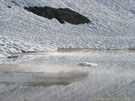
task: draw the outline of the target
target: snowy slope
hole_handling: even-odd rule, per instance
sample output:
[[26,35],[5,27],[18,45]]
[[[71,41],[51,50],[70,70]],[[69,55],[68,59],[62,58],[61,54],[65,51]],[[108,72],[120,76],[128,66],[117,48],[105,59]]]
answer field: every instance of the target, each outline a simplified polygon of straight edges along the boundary
[[[135,18],[134,20],[135,14],[135,1],[133,0],[1,0],[0,3],[0,35],[1,37],[8,36],[10,41],[11,38],[13,40],[12,41],[17,39],[24,42],[24,48],[27,43],[27,42],[32,44],[34,45],[29,44],[29,48],[33,48],[34,47],[38,44],[45,48],[49,48],[46,46],[57,48],[70,48],[68,47],[77,48],[135,48]],[[92,24],[76,25],[69,24],[67,23],[63,25],[61,24],[56,20],[55,19],[51,20],[46,19],[26,11],[22,8],[25,6],[49,6],[58,8],[61,7],[63,8],[66,7],[70,8],[88,17],[92,22]],[[8,49],[6,49],[2,51],[5,55]],[[36,48],[35,51],[40,50],[40,48]],[[13,48],[15,46],[11,45],[12,49]],[[20,47],[18,46],[14,48],[16,48]],[[27,48],[26,51],[28,51]],[[23,45],[22,43],[21,46]],[[21,49],[24,50],[26,49]]]
[[[135,61],[135,52],[126,50],[128,48],[135,49],[135,0],[0,0],[0,101],[95,101],[99,100],[112,101],[116,100],[121,101],[135,101],[135,75],[134,77],[135,71]],[[38,16],[34,14],[23,9],[26,6],[49,6],[58,8],[62,7],[63,8],[67,7],[76,11],[80,13],[89,18],[92,22],[91,24],[73,25],[68,23],[60,24],[56,19],[50,20]],[[92,50],[86,51],[75,51],[63,52],[55,51],[55,50],[59,48],[88,48],[111,49],[126,49],[122,51],[115,50],[107,51],[103,50],[93,51]],[[10,52],[15,56],[20,56],[17,58],[2,58],[10,56]],[[20,53],[26,51],[35,51],[38,53]],[[58,82],[64,83],[68,83],[68,85],[57,85]],[[79,77],[84,77],[83,79],[75,80]],[[49,52],[54,50],[55,52]],[[47,83],[50,86],[46,86]],[[45,51],[43,53],[40,51]]]

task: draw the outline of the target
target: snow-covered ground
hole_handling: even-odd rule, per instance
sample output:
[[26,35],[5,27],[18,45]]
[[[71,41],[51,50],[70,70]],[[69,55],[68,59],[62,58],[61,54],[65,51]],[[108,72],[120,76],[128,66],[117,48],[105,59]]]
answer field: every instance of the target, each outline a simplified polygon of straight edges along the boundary
[[[135,69],[134,70],[135,62],[135,51],[134,53],[135,45],[135,0],[0,0],[0,70],[0,101],[102,101],[135,101],[135,79],[134,75]],[[23,7],[28,7],[31,6],[48,6],[58,8],[64,8],[66,7],[78,12],[87,17],[93,22],[89,24],[73,25],[68,23],[60,24],[56,19],[50,20],[36,15],[30,12],[26,11]],[[62,48],[74,48],[79,49],[76,51],[56,51]],[[113,50],[107,51],[103,49],[121,49],[121,51],[117,50]],[[128,49],[133,50],[128,52]],[[84,50],[78,48],[85,48]],[[103,50],[96,50],[101,49]]]
[[[24,43],[24,48],[27,43],[35,44],[35,46],[29,44],[29,48],[35,48],[38,44],[44,47],[44,49],[50,47],[48,48],[53,47],[54,49],[59,48],[114,48],[135,48],[135,18],[134,20],[135,14],[135,1],[133,0],[84,0],[49,0],[1,0],[0,3],[0,37],[3,38],[3,37],[8,36],[9,39],[16,40],[16,39]],[[92,22],[91,24],[76,25],[68,24],[69,23],[64,24],[60,24],[56,19],[50,20],[47,19],[36,15],[23,9],[24,6],[49,6],[58,8],[63,7],[61,8],[67,7],[76,11],[80,13],[89,18]],[[3,53],[7,52],[8,48],[8,46],[6,50],[5,48],[2,52]],[[38,46],[35,50],[40,49]],[[12,40],[7,40],[5,41],[10,41],[6,43],[8,43]],[[14,49],[14,45],[10,45],[13,47]],[[21,50],[26,50],[27,52],[26,48]],[[11,8],[8,7],[10,6]],[[22,43],[21,46],[23,45]]]

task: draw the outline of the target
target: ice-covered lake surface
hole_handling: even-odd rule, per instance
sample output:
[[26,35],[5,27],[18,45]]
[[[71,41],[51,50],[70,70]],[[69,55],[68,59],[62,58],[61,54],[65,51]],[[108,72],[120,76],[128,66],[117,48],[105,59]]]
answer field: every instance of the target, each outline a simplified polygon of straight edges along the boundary
[[[135,5],[135,0],[0,0],[0,101],[102,101],[135,101],[135,78],[134,74],[135,70]],[[36,15],[23,9],[30,6],[48,6],[56,8],[69,8],[87,17],[93,22],[88,24],[73,25],[65,22],[65,24],[61,24],[55,19],[50,20]]]
[[0,98],[3,101],[42,101],[101,101],[99,100],[108,101],[114,101],[114,99],[117,101],[135,101],[134,93],[135,95],[135,67],[134,69],[135,63],[134,61],[135,57],[135,51],[130,51],[126,50],[120,51],[116,50],[112,51],[98,50],[99,51],[85,49],[85,51],[81,49],[82,50],[76,51],[78,50],[70,51],[60,51],[49,53],[33,53],[17,54],[13,54],[20,56],[17,58],[12,58],[5,60],[3,60],[0,66]]

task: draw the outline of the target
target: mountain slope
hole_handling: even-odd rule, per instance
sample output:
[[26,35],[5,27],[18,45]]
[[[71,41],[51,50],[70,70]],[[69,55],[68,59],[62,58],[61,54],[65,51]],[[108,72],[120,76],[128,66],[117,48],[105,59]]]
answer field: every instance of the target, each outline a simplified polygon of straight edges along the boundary
[[[49,46],[57,48],[92,48],[135,48],[135,18],[134,20],[135,14],[135,1],[133,0],[84,0],[61,0],[57,1],[57,0],[23,0],[1,0],[0,3],[0,36],[3,37],[3,36],[7,36],[12,39],[16,39],[21,40],[25,43],[27,44],[28,43],[26,42],[39,44],[45,48],[48,48],[44,46]],[[69,8],[80,13],[89,18],[92,22],[92,24],[73,25],[67,23],[63,25],[59,23],[56,19],[50,20],[43,18],[25,10],[24,11],[24,7],[28,7],[31,6],[48,6],[58,8]]]

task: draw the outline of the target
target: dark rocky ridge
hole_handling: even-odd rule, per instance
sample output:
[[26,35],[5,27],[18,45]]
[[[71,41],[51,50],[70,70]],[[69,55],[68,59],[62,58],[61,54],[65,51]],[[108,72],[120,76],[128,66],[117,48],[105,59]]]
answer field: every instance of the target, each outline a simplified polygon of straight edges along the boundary
[[50,7],[44,6],[46,7],[27,7],[23,8],[26,9],[26,10],[38,15],[46,18],[51,19],[56,18],[62,25],[65,21],[70,23],[72,24],[77,24],[75,25],[80,24],[90,23],[90,20],[86,17],[80,14],[79,13],[72,10],[68,8],[58,8],[58,9]]

